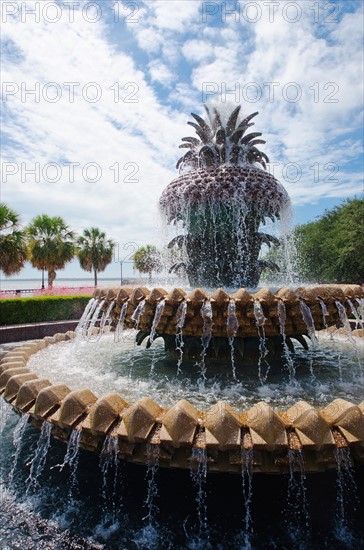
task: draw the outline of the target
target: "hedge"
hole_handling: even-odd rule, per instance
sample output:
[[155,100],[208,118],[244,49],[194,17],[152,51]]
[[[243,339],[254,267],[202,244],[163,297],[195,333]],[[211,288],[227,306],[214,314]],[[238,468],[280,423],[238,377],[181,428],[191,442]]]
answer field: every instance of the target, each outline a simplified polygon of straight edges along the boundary
[[80,318],[90,298],[89,296],[47,296],[45,297],[23,298],[12,298],[0,299],[0,326],[54,321],[69,320],[76,320]]

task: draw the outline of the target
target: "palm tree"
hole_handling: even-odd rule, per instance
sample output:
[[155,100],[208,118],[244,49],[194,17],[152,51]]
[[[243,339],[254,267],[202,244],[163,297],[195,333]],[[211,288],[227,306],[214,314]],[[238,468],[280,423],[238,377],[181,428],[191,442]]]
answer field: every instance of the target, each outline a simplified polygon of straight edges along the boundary
[[153,271],[160,272],[162,269],[162,265],[160,253],[154,245],[147,245],[144,247],[140,247],[138,251],[133,255],[134,267],[136,269],[140,272],[149,274],[149,283],[151,283],[152,273]]
[[112,260],[114,247],[115,246],[114,242],[110,239],[107,240],[104,232],[100,231],[100,229],[92,227],[92,228],[83,230],[83,236],[79,237],[77,242],[78,246],[78,250],[77,254],[82,269],[89,272],[94,272],[94,286],[97,287],[97,274],[105,270],[106,266],[110,264]]
[[27,257],[27,249],[24,232],[19,229],[19,215],[5,204],[1,203],[0,206],[0,270],[7,276],[17,273],[23,268]]
[[63,269],[68,262],[72,260],[75,252],[74,243],[74,234],[69,228],[61,217],[49,217],[46,213],[35,217],[26,230],[28,237],[30,256],[31,263],[34,267],[48,272],[48,288],[52,288],[56,275],[56,269]]

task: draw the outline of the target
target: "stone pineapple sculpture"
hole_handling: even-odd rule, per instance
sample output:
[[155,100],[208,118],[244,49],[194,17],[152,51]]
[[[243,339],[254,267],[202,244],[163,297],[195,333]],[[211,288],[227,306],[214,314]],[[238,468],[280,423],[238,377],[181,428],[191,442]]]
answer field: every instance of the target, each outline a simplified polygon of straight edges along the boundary
[[[180,147],[188,150],[176,165],[181,175],[167,186],[160,199],[160,206],[168,224],[175,224],[181,232],[169,244],[170,249],[176,247],[180,250],[181,261],[174,264],[171,270],[186,270],[190,285],[213,287],[254,287],[258,284],[261,271],[268,264],[258,259],[262,243],[270,244],[278,239],[258,230],[268,217],[274,221],[280,217],[280,211],[289,201],[288,194],[280,183],[266,171],[267,155],[256,147],[265,143],[260,132],[246,132],[254,124],[252,120],[258,113],[253,113],[238,122],[241,106],[236,107],[224,123],[222,116],[216,108],[211,109],[205,106],[207,121],[192,112],[193,122],[187,122],[195,129],[197,137],[183,137]],[[270,263],[269,267],[276,268],[275,264]]]

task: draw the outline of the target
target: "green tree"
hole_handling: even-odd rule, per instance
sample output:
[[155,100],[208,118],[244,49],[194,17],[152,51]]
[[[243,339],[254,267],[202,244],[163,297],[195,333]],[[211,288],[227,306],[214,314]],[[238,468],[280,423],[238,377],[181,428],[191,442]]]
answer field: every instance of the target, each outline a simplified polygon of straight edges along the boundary
[[28,237],[30,260],[34,268],[48,271],[48,287],[51,288],[56,277],[56,270],[63,269],[67,263],[71,261],[75,254],[74,233],[69,228],[61,217],[49,217],[46,213],[35,217],[26,230]]
[[79,237],[77,241],[78,247],[77,255],[82,269],[89,272],[94,272],[94,286],[97,287],[97,274],[105,270],[105,269],[112,261],[114,247],[115,245],[111,239],[106,239],[105,233],[94,227],[83,231],[83,236]]
[[160,253],[154,245],[147,245],[143,247],[140,247],[138,251],[133,255],[134,268],[135,268],[142,273],[147,273],[149,276],[149,282],[151,282],[152,276],[152,271],[159,272],[162,270],[162,266],[161,257]]
[[317,221],[298,226],[295,231],[300,270],[305,279],[315,282],[330,283],[362,283],[364,278],[364,246],[363,233],[364,211],[364,199],[346,200],[343,204],[328,211]]
[[19,215],[5,204],[1,203],[0,206],[0,270],[7,276],[17,273],[23,268],[27,258],[27,247],[24,232],[20,230],[19,223]]

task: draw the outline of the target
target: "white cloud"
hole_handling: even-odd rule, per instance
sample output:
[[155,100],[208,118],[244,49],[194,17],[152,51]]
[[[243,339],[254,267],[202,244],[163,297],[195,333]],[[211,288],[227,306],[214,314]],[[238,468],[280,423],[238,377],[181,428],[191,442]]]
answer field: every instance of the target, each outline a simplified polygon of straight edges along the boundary
[[196,2],[195,0],[179,0],[178,3],[164,0],[155,0],[151,3],[147,3],[149,15],[148,24],[152,23],[156,28],[176,32],[186,32],[190,24],[197,23],[200,21],[199,6],[200,2]]
[[196,39],[192,39],[185,42],[182,48],[183,54],[188,61],[199,62],[199,63],[208,61],[213,55],[213,45],[206,40]]
[[150,74],[153,81],[158,82],[168,87],[176,77],[165,64],[157,60],[153,60],[148,64]]

